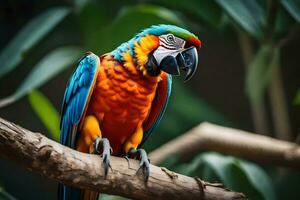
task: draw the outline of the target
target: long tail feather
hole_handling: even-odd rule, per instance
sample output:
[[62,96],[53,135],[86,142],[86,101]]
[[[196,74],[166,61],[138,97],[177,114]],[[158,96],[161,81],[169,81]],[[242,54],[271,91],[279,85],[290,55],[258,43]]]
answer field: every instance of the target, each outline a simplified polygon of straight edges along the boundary
[[73,187],[62,185],[64,184],[59,184],[58,189],[58,200],[80,200],[81,192],[81,190]]

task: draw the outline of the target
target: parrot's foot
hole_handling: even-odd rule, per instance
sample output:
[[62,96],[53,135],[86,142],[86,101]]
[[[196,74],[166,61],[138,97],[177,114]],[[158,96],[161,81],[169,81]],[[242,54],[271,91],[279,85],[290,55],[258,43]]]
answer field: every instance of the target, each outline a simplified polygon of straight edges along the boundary
[[108,169],[110,168],[112,170],[110,163],[110,156],[112,153],[112,148],[110,146],[109,140],[106,138],[102,138],[98,137],[95,142],[94,145],[95,152],[96,154],[100,154],[101,153],[100,150],[103,149],[102,155],[104,168],[105,176],[106,177],[108,173]]
[[140,161],[140,166],[137,172],[138,173],[141,168],[143,170],[144,178],[145,182],[147,182],[150,174],[150,166],[149,168],[150,162],[147,155],[146,151],[143,149],[139,149],[131,148],[128,153],[129,156],[132,157],[138,157]]

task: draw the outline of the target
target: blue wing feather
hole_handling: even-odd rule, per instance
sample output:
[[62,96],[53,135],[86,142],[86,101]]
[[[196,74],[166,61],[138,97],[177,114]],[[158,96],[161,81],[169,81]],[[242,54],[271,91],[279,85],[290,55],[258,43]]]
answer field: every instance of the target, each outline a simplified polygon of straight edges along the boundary
[[[60,126],[61,132],[60,142],[72,148],[75,148],[76,141],[72,141],[72,138],[77,138],[77,131],[76,130],[79,123],[83,116],[85,110],[88,103],[90,94],[94,88],[93,83],[96,77],[97,68],[99,65],[99,59],[96,55],[92,54],[88,54],[80,60],[76,70],[73,74],[69,82],[65,91],[62,107],[62,117]],[[76,135],[71,135],[75,133]]]
[[[75,149],[76,140],[78,136],[77,128],[84,116],[84,113],[86,109],[91,95],[93,91],[97,73],[97,70],[100,64],[99,59],[96,55],[90,53],[85,56],[81,58],[75,71],[69,81],[65,91],[63,101],[61,115],[62,116],[60,124],[60,142],[65,145]],[[75,199],[73,200],[79,199],[80,195],[80,189],[75,188],[67,186],[60,184],[58,194],[58,199],[63,200]]]
[[[166,110],[169,99],[171,94],[172,84],[172,77],[171,75],[167,75],[167,86],[166,90],[167,94],[165,99],[164,100],[163,104],[162,109],[161,109],[159,114],[149,129],[145,130],[144,131],[143,138],[141,144],[138,146],[141,147],[143,145],[148,138],[153,132],[157,127],[161,120]],[[158,92],[156,95],[156,98],[160,98],[157,96],[160,95]]]

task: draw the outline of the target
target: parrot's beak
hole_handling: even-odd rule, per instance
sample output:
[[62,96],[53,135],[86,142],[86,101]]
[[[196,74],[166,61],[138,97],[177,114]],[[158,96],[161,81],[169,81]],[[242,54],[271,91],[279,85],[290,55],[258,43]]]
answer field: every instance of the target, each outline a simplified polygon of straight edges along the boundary
[[175,57],[170,55],[167,56],[162,59],[159,65],[159,68],[169,74],[174,75],[180,75],[180,69],[184,71],[186,71],[184,82],[186,82],[192,78],[192,77],[195,73],[197,69],[198,61],[198,53],[196,47],[192,46],[179,52]]

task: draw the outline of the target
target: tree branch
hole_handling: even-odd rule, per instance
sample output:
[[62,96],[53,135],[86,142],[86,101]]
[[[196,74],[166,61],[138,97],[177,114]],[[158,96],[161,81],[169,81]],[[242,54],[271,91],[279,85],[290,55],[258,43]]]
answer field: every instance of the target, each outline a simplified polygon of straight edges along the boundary
[[37,172],[50,179],[59,181],[65,184],[109,194],[113,194],[135,199],[199,199],[214,200],[246,199],[243,194],[230,191],[217,184],[212,184],[193,178],[172,172],[164,168],[161,168],[151,165],[150,170],[152,172],[146,185],[141,174],[135,174],[139,167],[138,161],[130,159],[128,162],[126,159],[118,157],[111,157],[111,164],[114,171],[109,171],[108,176],[104,179],[104,171],[100,156],[81,153],[66,147],[45,137],[41,134],[32,132],[5,120],[0,117],[0,155],[14,161],[31,170]]
[[156,149],[148,155],[153,164],[158,164],[171,155],[177,155],[184,159],[190,158],[201,151],[210,150],[221,152],[255,161],[260,163],[291,167],[293,168],[300,169],[300,146],[294,143],[283,141],[269,137],[251,133],[245,131],[219,126],[205,122],[194,128],[186,133]]

